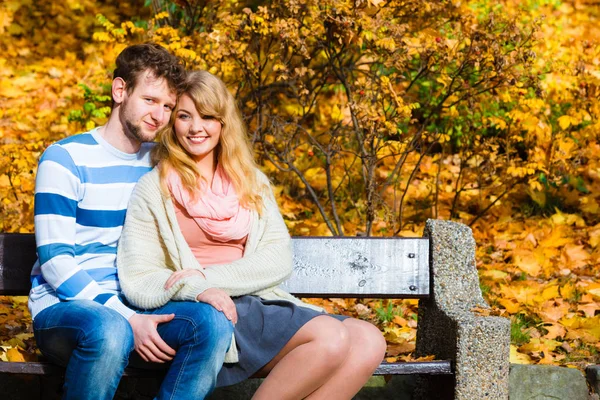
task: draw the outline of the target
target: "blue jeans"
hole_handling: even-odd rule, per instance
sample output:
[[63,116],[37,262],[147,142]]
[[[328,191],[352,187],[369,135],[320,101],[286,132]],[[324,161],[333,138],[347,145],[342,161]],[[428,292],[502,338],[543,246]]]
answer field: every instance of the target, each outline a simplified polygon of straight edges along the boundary
[[[134,347],[133,333],[127,320],[113,310],[92,301],[78,300],[58,303],[40,312],[34,320],[34,333],[39,348],[49,360],[66,367],[63,399],[112,399]],[[216,384],[216,377],[222,366],[226,351],[230,345],[233,327],[223,314],[207,304],[190,302],[169,302],[163,307],[148,311],[138,311],[147,314],[176,314],[172,321],[158,326],[158,332],[165,342],[176,350],[176,354],[161,385],[157,399],[203,399],[212,392]]]

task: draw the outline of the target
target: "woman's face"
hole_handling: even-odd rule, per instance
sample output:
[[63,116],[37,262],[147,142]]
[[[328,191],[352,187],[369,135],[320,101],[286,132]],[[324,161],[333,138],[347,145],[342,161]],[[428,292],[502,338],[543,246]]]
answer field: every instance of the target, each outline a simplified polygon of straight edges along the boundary
[[182,147],[198,162],[209,157],[212,161],[216,156],[215,149],[219,142],[222,125],[220,121],[213,116],[199,114],[192,100],[186,93],[179,98],[174,127],[177,138]]

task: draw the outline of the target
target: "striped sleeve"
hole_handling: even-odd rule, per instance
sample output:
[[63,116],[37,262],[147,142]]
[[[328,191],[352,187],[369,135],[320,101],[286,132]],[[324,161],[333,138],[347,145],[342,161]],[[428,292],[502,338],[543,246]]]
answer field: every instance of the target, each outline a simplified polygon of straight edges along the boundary
[[41,276],[32,276],[32,281],[45,282],[53,288],[61,301],[67,301],[84,299],[93,300],[117,311],[128,320],[135,312],[124,305],[114,293],[107,293],[98,284],[75,260],[75,243],[77,206],[81,193],[81,181],[78,170],[67,150],[59,145],[52,145],[44,153],[39,164],[36,180],[34,214],[36,243]]

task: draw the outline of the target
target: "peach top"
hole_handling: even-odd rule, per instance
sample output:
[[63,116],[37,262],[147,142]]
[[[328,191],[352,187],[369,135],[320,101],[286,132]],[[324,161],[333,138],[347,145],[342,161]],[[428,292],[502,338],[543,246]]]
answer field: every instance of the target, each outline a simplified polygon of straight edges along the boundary
[[221,242],[213,240],[208,234],[203,231],[195,221],[177,201],[173,200],[177,221],[184,237],[192,252],[200,264],[205,267],[211,265],[226,264],[242,258],[247,238],[247,236],[241,239],[227,242]]

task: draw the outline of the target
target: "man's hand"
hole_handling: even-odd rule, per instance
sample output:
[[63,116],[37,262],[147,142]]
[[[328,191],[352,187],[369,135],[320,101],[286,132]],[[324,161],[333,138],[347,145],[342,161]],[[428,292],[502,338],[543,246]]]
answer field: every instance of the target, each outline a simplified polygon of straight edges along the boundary
[[211,305],[219,311],[223,312],[226,317],[236,325],[238,319],[237,312],[235,305],[233,301],[229,295],[221,289],[213,288],[209,288],[200,294],[196,297],[199,302],[207,303]]
[[172,360],[176,352],[162,340],[157,331],[157,327],[160,323],[164,323],[170,321],[174,318],[175,314],[160,315],[135,314],[129,318],[129,322],[132,328],[134,336],[134,344],[136,352],[140,355],[143,360],[147,362],[164,363]]
[[200,270],[192,269],[186,269],[179,271],[173,272],[166,282],[164,286],[166,290],[170,289],[177,281],[186,277],[196,275],[202,276],[202,278],[205,278],[205,276]]

